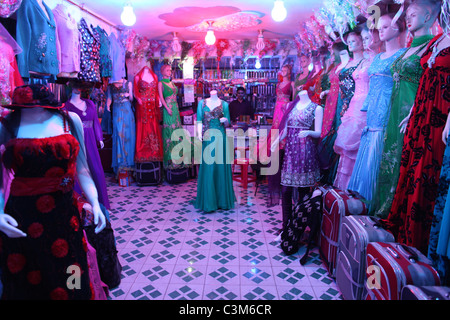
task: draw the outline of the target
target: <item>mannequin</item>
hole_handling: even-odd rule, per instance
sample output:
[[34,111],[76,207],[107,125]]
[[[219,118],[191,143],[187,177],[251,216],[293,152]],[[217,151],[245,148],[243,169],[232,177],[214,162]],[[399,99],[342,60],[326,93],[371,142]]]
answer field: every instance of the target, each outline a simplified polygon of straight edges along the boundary
[[361,111],[361,108],[367,95],[369,87],[369,79],[367,71],[371,61],[364,58],[364,49],[362,36],[359,30],[350,34],[347,38],[349,49],[353,54],[353,59],[349,62],[348,67],[358,66],[355,70],[352,75],[355,85],[354,94],[350,102],[347,110],[342,118],[342,122],[338,129],[336,140],[334,146],[334,150],[339,156],[339,163],[335,179],[333,185],[342,190],[347,190],[348,182],[352,173],[360,143],[360,140],[363,129],[366,125],[366,112]]
[[286,109],[286,107],[290,100],[292,94],[293,82],[289,79],[291,79],[291,67],[288,65],[284,65],[281,69],[281,73],[282,81],[277,84],[276,91],[277,97],[273,116],[272,129],[277,129]]
[[159,99],[157,85],[157,77],[151,68],[150,62],[146,64],[134,77],[134,96],[137,102],[136,109],[136,145],[135,162],[140,163],[151,162],[155,161],[159,162],[163,162],[163,146],[160,125]]
[[[76,113],[80,118],[83,124],[84,132],[84,140],[86,148],[87,160],[91,175],[95,183],[99,196],[99,201],[106,209],[110,209],[110,204],[108,196],[104,172],[101,162],[97,144],[102,148],[104,148],[103,135],[94,103],[90,100],[81,98],[80,85],[75,83],[73,86],[71,99],[66,103],[65,108],[69,111]],[[77,187],[76,191],[81,194]]]
[[399,39],[405,27],[403,18],[399,18],[393,26],[392,23],[395,13],[389,13],[381,16],[378,22],[378,27],[380,40],[385,42],[386,52],[377,55],[373,60],[368,70],[369,78],[369,90],[361,110],[367,112],[367,124],[362,133],[360,145],[352,174],[348,185],[348,189],[353,190],[361,194],[367,201],[368,208],[373,212],[374,195],[377,187],[377,176],[380,164],[384,142],[385,130],[389,115],[392,89],[394,84],[390,68],[394,62],[407,49],[401,49]]
[[193,203],[195,208],[203,211],[206,213],[213,212],[219,209],[228,210],[234,208],[234,203],[236,200],[233,187],[231,164],[227,156],[229,154],[225,127],[230,125],[231,121],[228,108],[228,103],[218,98],[216,90],[212,90],[210,98],[200,100],[197,109],[197,126],[199,138],[202,142],[202,160],[199,170],[197,188],[197,196]]
[[[9,196],[4,194],[7,184],[1,179],[3,191],[0,196],[0,233],[2,244],[2,251],[0,255],[0,266],[2,270],[3,299],[91,299],[91,292],[89,282],[87,258],[83,242],[83,231],[80,227],[79,212],[73,198],[73,183],[75,175],[93,210],[96,234],[105,228],[106,221],[99,204],[95,185],[90,175],[85,156],[82,135],[82,124],[78,116],[73,113],[66,114],[59,112],[50,92],[43,87],[25,86],[16,88],[12,102],[21,101],[22,105],[14,104],[7,107],[17,110],[10,114],[3,124],[12,130],[7,132],[2,126],[0,144],[6,147],[2,164],[14,177],[10,185]],[[66,290],[67,274],[67,264],[80,266],[80,290]],[[46,283],[39,286],[42,280]],[[22,263],[18,262],[20,256]]]
[[[404,134],[402,156],[397,187],[390,211],[386,221],[388,228],[393,234],[398,242],[418,248],[422,253],[427,254],[428,244],[435,245],[435,240],[440,231],[435,229],[431,235],[433,215],[439,214],[435,209],[437,190],[440,184],[440,174],[446,172],[448,163],[443,163],[445,146],[442,142],[442,137],[445,127],[442,117],[448,117],[448,107],[450,103],[446,81],[450,75],[448,68],[450,64],[450,47],[449,26],[444,23],[449,19],[448,5],[444,2],[439,20],[443,33],[436,36],[431,40],[421,58],[420,62],[423,70],[409,120]],[[424,150],[420,154],[415,150]],[[439,115],[438,122],[434,115]],[[434,255],[433,248],[430,252]]]
[[175,130],[182,129],[182,125],[179,112],[179,108],[177,102],[177,96],[178,90],[176,85],[171,81],[172,69],[170,65],[163,65],[161,68],[162,79],[158,84],[159,98],[163,107],[163,124],[162,135],[164,156],[163,159],[163,166],[165,170],[182,169],[188,165],[183,163],[185,162],[179,164],[172,161],[172,150],[178,143],[178,141],[171,141],[172,134]]
[[309,78],[310,74],[309,67],[311,60],[309,56],[303,53],[300,57],[300,67],[299,74],[296,76],[295,81],[293,85],[292,96],[292,100],[296,99],[295,98],[302,89],[303,85],[306,83]]
[[382,51],[383,42],[380,41],[378,31],[379,30],[375,29],[369,30],[367,26],[368,25],[364,25],[361,32],[361,35],[363,39],[364,53],[364,57],[367,59],[372,60],[375,56],[376,55],[382,52],[383,50]]
[[112,142],[113,146],[112,155],[112,167],[117,177],[120,171],[126,171],[130,173],[134,170],[134,159],[136,143],[136,135],[135,118],[131,106],[131,102],[133,98],[132,89],[132,84],[124,79],[120,81],[113,82],[109,87],[107,95],[107,110],[110,111],[112,105],[112,115],[113,127]]
[[[303,199],[304,196],[309,193],[309,189],[315,185],[320,179],[320,171],[316,144],[313,139],[320,137],[322,129],[323,111],[322,107],[312,102],[310,98],[307,90],[302,90],[291,104],[281,122],[280,127],[281,131],[280,140],[286,138],[286,143],[285,156],[282,164],[281,175],[282,197],[282,207],[283,229],[286,226],[287,220],[292,214],[292,196],[293,188],[298,188],[299,192],[299,199]],[[278,139],[272,143],[271,150],[274,151],[279,141]],[[314,130],[311,129],[314,123]],[[303,152],[298,152],[299,148]]]
[[391,108],[386,130],[386,135],[381,163],[378,178],[379,182],[374,203],[374,211],[376,215],[381,217],[386,218],[389,212],[397,185],[400,165],[403,142],[403,130],[399,130],[399,125],[402,119],[408,116],[415,99],[419,83],[423,70],[420,63],[420,59],[428,44],[433,37],[430,30],[436,18],[435,14],[431,15],[431,11],[435,11],[427,5],[427,0],[420,0],[420,3],[417,2],[409,5],[406,11],[406,21],[408,29],[414,37],[413,41],[408,49],[401,56],[396,59],[391,68],[394,79],[394,85],[391,100]]

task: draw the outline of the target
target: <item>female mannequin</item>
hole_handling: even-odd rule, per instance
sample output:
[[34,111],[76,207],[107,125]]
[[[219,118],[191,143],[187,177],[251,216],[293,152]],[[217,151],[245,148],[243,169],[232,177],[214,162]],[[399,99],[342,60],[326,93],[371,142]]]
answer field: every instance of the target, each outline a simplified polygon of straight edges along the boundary
[[339,163],[335,180],[333,185],[342,190],[347,190],[348,182],[352,173],[360,143],[361,135],[363,129],[366,125],[366,112],[360,110],[368,93],[369,85],[368,69],[370,65],[371,61],[364,58],[364,50],[363,41],[360,31],[350,33],[347,38],[349,49],[353,54],[353,60],[347,65],[352,66],[362,59],[358,66],[353,73],[353,78],[355,82],[355,89],[353,98],[351,100],[347,111],[342,118],[342,122],[338,129],[336,140],[334,146],[334,150],[339,156]]
[[[73,192],[73,183],[76,176],[88,201],[92,206],[97,234],[105,227],[106,221],[99,204],[95,185],[90,176],[85,154],[81,121],[76,114],[60,112],[52,94],[43,86],[24,86],[16,88],[13,97],[13,104],[7,107],[15,109],[2,123],[0,145],[4,146],[2,173],[7,171],[15,176],[10,184],[9,195],[5,195],[7,185],[1,177],[2,191],[0,198],[0,233],[2,248],[0,255],[0,267],[2,271],[3,299],[13,300],[72,299],[91,299],[92,295],[90,284],[86,253],[78,208],[74,203]],[[79,267],[80,289],[67,291],[67,267],[74,264]]]
[[[450,45],[449,28],[441,18],[440,23],[444,33],[433,38],[421,58],[421,65],[424,70],[420,79],[419,85],[409,121],[405,131],[398,183],[390,212],[387,221],[388,228],[394,235],[399,242],[416,247],[423,253],[427,252],[431,226],[445,147],[441,139],[445,124],[442,119],[447,117],[450,103],[448,86],[446,82],[450,74],[448,68],[450,64]],[[448,8],[443,4],[441,17],[449,19]]]
[[303,85],[306,83],[310,76],[309,66],[311,61],[309,56],[303,53],[300,57],[300,69],[298,74],[295,79],[295,81],[293,84],[292,97],[293,101],[300,91],[303,90]]
[[[80,118],[83,124],[84,132],[84,140],[86,148],[87,160],[90,171],[98,192],[99,201],[106,209],[110,209],[110,204],[107,192],[105,177],[97,145],[98,143],[102,149],[104,147],[103,136],[98,117],[95,105],[91,100],[81,98],[80,86],[78,84],[74,84],[73,86],[71,99],[65,105],[66,110],[76,113]],[[82,193],[77,190],[80,195]]]
[[121,81],[116,81],[109,85],[107,96],[107,110],[112,111],[113,128],[112,141],[113,148],[112,153],[112,168],[116,175],[122,170],[133,172],[135,166],[134,162],[134,158],[136,143],[135,117],[131,107],[131,100],[133,99],[132,86],[129,82],[124,79]]
[[136,107],[136,141],[135,162],[140,163],[151,162],[155,161],[159,162],[163,162],[163,147],[160,126],[159,98],[157,86],[157,76],[152,70],[149,63],[138,72],[134,78],[134,96],[137,102]]
[[435,20],[431,18],[432,10],[427,4],[428,0],[420,0],[420,3],[416,2],[408,6],[406,13],[406,21],[408,29],[414,37],[410,47],[401,56],[396,59],[391,67],[391,72],[393,76],[394,82],[391,99],[391,109],[386,130],[386,134],[382,158],[378,175],[378,184],[374,206],[375,215],[386,218],[389,212],[397,185],[400,165],[403,142],[403,133],[399,129],[400,121],[407,116],[414,102],[420,80],[423,70],[420,64],[420,58],[425,50],[428,43],[433,37],[431,34],[431,28]]
[[362,133],[360,145],[352,174],[348,185],[348,189],[356,191],[362,195],[367,201],[369,210],[374,210],[372,205],[377,185],[377,176],[380,164],[383,149],[385,129],[389,116],[391,101],[390,101],[393,85],[393,81],[390,68],[393,63],[406,49],[402,49],[400,42],[400,36],[404,29],[404,22],[400,17],[393,27],[392,23],[395,13],[389,13],[381,16],[378,22],[378,27],[380,40],[384,42],[386,47],[386,52],[376,55],[368,70],[369,78],[369,90],[361,110],[367,112],[367,124]]
[[379,34],[377,29],[371,29],[370,31],[366,24],[362,28],[361,35],[363,39],[364,53],[365,58],[366,58],[372,61],[375,56],[376,55],[384,51],[382,48],[384,45],[382,41],[380,41]]
[[170,140],[174,130],[181,129],[182,127],[177,100],[177,94],[178,90],[175,84],[170,80],[172,73],[172,69],[170,65],[163,65],[161,68],[161,73],[163,78],[158,84],[159,98],[163,107],[163,123],[162,136],[164,156],[163,159],[163,165],[165,170],[170,169],[180,169],[185,167],[185,164],[179,164],[173,163],[171,154],[172,150],[179,142]]
[[272,143],[271,149],[275,150],[277,142],[285,138],[286,146],[285,155],[281,171],[282,199],[283,230],[286,225],[287,220],[292,214],[292,196],[293,188],[298,188],[299,192],[299,199],[302,199],[309,191],[320,179],[320,171],[316,144],[313,139],[319,138],[322,130],[323,108],[311,101],[307,91],[303,90],[299,92],[298,96],[289,106],[289,108],[280,125],[281,133],[279,139]]
[[[271,129],[271,130],[278,130],[280,122],[286,111],[286,109],[292,95],[293,87],[293,83],[291,80],[291,67],[288,65],[284,65],[281,70],[282,81],[277,84],[276,91],[277,96]],[[280,186],[280,172],[281,168],[279,167],[276,174],[268,176],[269,191],[268,206],[278,205],[281,191]],[[279,156],[278,163],[282,163],[284,154],[284,147],[285,141],[282,140],[279,145]],[[267,144],[264,148],[271,145],[271,137],[269,132],[269,136],[267,140]]]
[[215,211],[219,209],[228,210],[234,208],[235,197],[232,178],[232,171],[230,161],[227,161],[227,140],[225,131],[225,127],[230,125],[231,121],[228,108],[228,103],[218,98],[216,90],[212,90],[210,98],[199,101],[197,112],[197,125],[199,138],[202,142],[202,161],[199,168],[197,188],[197,195],[194,201],[194,207],[207,213]]

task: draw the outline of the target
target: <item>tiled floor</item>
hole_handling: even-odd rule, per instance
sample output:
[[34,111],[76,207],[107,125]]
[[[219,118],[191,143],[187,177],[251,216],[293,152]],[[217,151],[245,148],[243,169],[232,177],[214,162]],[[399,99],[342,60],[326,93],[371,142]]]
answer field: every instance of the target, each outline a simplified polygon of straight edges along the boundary
[[267,300],[326,300],[342,298],[334,280],[329,277],[315,249],[307,265],[301,266],[298,260],[305,248],[292,256],[285,256],[279,246],[279,241],[275,240],[281,224],[281,207],[268,208],[264,205],[266,190],[265,185],[260,186],[255,197],[255,188],[252,183],[246,191],[235,183],[237,202],[234,210],[216,212],[212,214],[205,214],[195,209],[190,202],[196,197],[196,179],[180,185],[163,184],[158,186],[139,187],[134,184],[128,187],[119,187],[112,177],[107,176],[108,190],[112,207],[110,214],[116,238],[119,255],[123,268],[121,285],[110,292],[110,299],[117,300],[155,299],[162,300],[186,299]]

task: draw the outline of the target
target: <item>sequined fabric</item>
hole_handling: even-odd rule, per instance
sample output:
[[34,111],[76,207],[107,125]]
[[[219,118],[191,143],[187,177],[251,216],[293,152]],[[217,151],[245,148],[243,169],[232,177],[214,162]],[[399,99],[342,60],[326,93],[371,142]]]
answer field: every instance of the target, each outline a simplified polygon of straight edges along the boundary
[[80,33],[80,46],[81,54],[80,61],[81,59],[80,71],[78,75],[79,79],[82,80],[92,82],[101,82],[100,65],[100,37],[97,31],[94,28],[93,30],[89,28],[83,17],[79,23],[78,29]]

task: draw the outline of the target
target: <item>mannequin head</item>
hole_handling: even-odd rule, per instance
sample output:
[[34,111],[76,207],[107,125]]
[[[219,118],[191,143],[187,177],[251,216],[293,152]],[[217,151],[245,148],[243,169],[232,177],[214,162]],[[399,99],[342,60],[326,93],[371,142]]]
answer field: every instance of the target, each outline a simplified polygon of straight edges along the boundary
[[361,52],[364,50],[363,41],[362,37],[360,32],[356,31],[351,31],[346,37],[346,41],[348,46],[348,50],[353,53],[357,52]]
[[399,37],[402,32],[405,31],[405,25],[404,18],[400,17],[393,25],[392,22],[396,13],[388,13],[381,16],[378,21],[377,28],[379,33],[379,37],[382,42],[388,42],[394,39]]
[[376,29],[368,30],[370,29],[366,26],[362,29],[361,34],[363,42],[364,50],[369,51],[373,51],[377,53],[379,52],[381,46],[381,42],[379,36],[378,30]]
[[440,7],[440,0],[412,0],[406,11],[406,24],[409,31],[414,35],[418,32],[423,31],[421,32],[425,34],[429,34],[430,30],[437,18],[439,13]]
[[346,44],[344,43],[339,39],[333,43],[332,48],[334,54],[332,55],[334,58],[334,63],[337,64],[341,63],[341,55],[349,54],[348,53],[348,48]]
[[300,65],[300,68],[303,69],[307,69],[310,63],[310,57],[304,54],[303,53],[300,57],[299,61]]
[[162,66],[161,67],[160,71],[162,76],[164,77],[162,78],[170,78],[172,74],[172,67],[170,65],[166,64]]
[[291,75],[291,69],[290,65],[284,65],[281,69],[281,76],[282,76],[284,80],[289,79],[290,81]]

